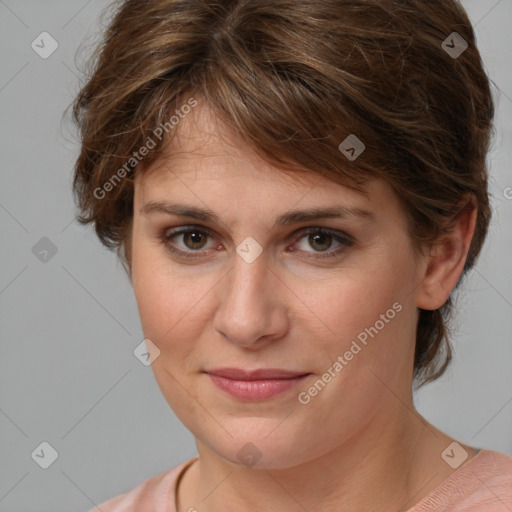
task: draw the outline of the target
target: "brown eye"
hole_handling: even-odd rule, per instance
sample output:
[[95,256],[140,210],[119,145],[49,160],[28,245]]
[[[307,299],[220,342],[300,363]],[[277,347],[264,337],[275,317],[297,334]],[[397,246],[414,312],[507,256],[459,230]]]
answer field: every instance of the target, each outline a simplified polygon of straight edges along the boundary
[[[332,232],[323,228],[309,228],[300,232],[300,236],[296,240],[295,245],[299,246],[298,253],[304,253],[306,258],[314,259],[331,258],[339,257],[350,246],[354,245],[354,241],[350,235],[338,232]],[[208,230],[188,226],[169,231],[165,231],[161,236],[161,242],[165,245],[166,249],[182,258],[192,259],[197,258],[208,259],[211,252],[207,246],[208,242],[213,236]],[[334,242],[338,245],[332,248]],[[288,252],[294,252],[295,248]]]
[[208,235],[202,232],[198,231],[190,231],[182,233],[183,237],[183,241],[186,246],[191,249],[202,249],[204,246]]
[[[296,243],[299,247],[300,252],[309,254],[305,257],[314,259],[333,258],[341,255],[346,249],[354,244],[354,240],[349,235],[342,233],[332,232],[323,228],[309,228],[300,233]],[[338,245],[332,248],[333,243]],[[309,250],[313,247],[313,251]]]
[[308,241],[312,247],[317,249],[322,252],[329,249],[331,245],[333,240],[333,236],[323,233],[317,233],[319,234],[309,235],[308,237]]
[[210,233],[206,230],[192,227],[185,227],[170,231],[166,231],[162,234],[161,241],[169,251],[183,258],[205,258],[206,249],[208,238],[212,237]]

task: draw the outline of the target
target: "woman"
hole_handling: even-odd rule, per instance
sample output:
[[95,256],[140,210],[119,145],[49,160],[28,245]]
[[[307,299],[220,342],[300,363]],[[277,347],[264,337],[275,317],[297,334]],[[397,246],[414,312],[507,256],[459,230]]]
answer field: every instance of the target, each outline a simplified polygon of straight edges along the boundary
[[169,405],[195,438],[199,455],[96,507],[104,512],[139,511],[168,512],[238,510],[504,511],[512,509],[512,457],[464,445],[432,426],[414,410],[412,388],[439,378],[452,358],[445,325],[452,307],[451,293],[480,253],[490,220],[486,159],[495,109],[470,22],[458,1],[334,0],[217,1],[213,0],[120,1],[94,61],[92,74],[76,100],[73,111],[83,139],[73,182],[83,223],[93,223],[101,242],[117,249],[130,275],[146,340],[145,356]]

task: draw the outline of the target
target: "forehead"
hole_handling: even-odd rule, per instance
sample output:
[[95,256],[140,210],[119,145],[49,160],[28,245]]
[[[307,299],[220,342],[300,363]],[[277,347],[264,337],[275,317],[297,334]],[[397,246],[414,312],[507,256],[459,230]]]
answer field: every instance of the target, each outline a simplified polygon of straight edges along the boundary
[[149,202],[164,203],[171,199],[197,207],[208,206],[210,211],[220,212],[228,208],[240,214],[245,211],[273,214],[277,217],[283,211],[290,210],[296,205],[302,208],[316,208],[327,205],[362,211],[377,211],[397,207],[396,197],[390,187],[382,180],[370,181],[362,194],[308,169],[284,170],[274,166],[255,153],[237,132],[223,122],[207,104],[198,99],[198,105],[181,119],[173,136],[158,159],[137,175],[135,186],[135,202],[139,210]]
[[258,155],[234,129],[222,121],[210,107],[201,99],[197,99],[198,105],[180,120],[172,137],[157,160],[137,174],[137,184],[145,183],[168,182],[179,178],[201,180],[218,180],[223,178],[223,171],[229,168],[230,181],[247,179],[249,172],[252,180],[259,180],[265,183],[280,181],[290,187],[303,188],[311,188],[320,181],[328,179],[316,172],[299,167],[293,170],[277,168]]
[[[148,168],[136,176],[146,182],[178,179],[177,173],[189,179],[212,180],[222,178],[222,171],[229,167],[230,180],[246,177],[248,170],[252,177],[265,181],[283,181],[290,186],[312,186],[321,178],[320,174],[298,167],[292,171],[278,169],[257,155],[247,142],[232,128],[223,122],[205,102],[198,99],[198,105],[180,120],[175,132],[159,158]],[[175,172],[167,176],[171,169]]]

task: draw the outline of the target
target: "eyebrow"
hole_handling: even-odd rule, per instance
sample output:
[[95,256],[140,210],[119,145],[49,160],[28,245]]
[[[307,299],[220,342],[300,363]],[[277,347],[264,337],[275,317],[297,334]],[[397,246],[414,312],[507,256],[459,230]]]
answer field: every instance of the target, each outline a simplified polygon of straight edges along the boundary
[[[301,222],[314,221],[324,219],[344,219],[351,218],[362,219],[374,222],[376,218],[375,214],[370,211],[361,208],[349,207],[334,206],[330,207],[321,207],[304,210],[291,210],[279,216],[275,219],[274,226],[284,226]],[[140,210],[140,214],[147,215],[154,213],[162,213],[177,216],[191,218],[205,222],[225,224],[212,210],[179,203],[169,203],[161,201],[149,201]]]

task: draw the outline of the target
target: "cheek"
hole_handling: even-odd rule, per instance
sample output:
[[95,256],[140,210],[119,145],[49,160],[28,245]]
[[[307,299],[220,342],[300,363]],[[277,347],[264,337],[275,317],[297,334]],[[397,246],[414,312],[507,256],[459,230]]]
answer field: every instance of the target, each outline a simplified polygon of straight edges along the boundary
[[138,307],[140,319],[145,336],[160,344],[166,332],[170,331],[176,322],[181,309],[185,307],[187,302],[186,293],[183,295],[179,280],[174,279],[169,273],[169,265],[165,266],[158,251],[134,236],[132,263],[132,280],[134,292]]
[[204,327],[210,320],[211,313],[208,309],[208,293],[212,292],[215,282],[212,276],[204,274],[202,277],[196,274],[192,275],[192,267],[184,268],[171,263],[163,251],[150,246],[134,243],[132,271],[132,281],[142,327],[145,337],[153,341],[160,349],[163,357],[161,361],[168,358],[173,367],[177,365],[178,355],[185,357],[194,347]]
[[330,308],[324,312],[329,320],[329,331],[325,337],[324,348],[334,362],[335,358],[342,355],[355,374],[361,371],[367,373],[369,368],[377,372],[384,371],[388,375],[388,368],[393,367],[397,358],[407,349],[411,342],[411,311],[407,309],[399,295],[392,290],[387,289],[364,291],[355,288],[349,290],[341,297],[332,297],[326,304]]
[[383,265],[381,261],[377,268],[366,267],[344,272],[341,278],[330,280],[328,284],[324,282],[309,288],[304,293],[305,300],[312,312],[321,319],[326,327],[326,332],[336,333],[339,338],[346,340],[355,336],[366,328],[372,326],[380,319],[381,315],[391,310],[388,316],[394,317],[393,304],[397,302],[403,303],[407,295],[408,280],[402,278],[403,272],[399,272],[390,265]]
[[391,254],[386,259],[381,253],[372,266],[369,262],[363,267],[344,272],[343,279],[333,279],[330,286],[319,285],[317,289],[308,291],[311,309],[323,321],[319,326],[322,330],[322,353],[328,354],[330,364],[334,363],[337,357],[346,355],[347,362],[345,375],[370,387],[375,378],[371,371],[388,383],[411,372],[417,319],[417,312],[413,302],[414,265],[405,247],[402,253]]

